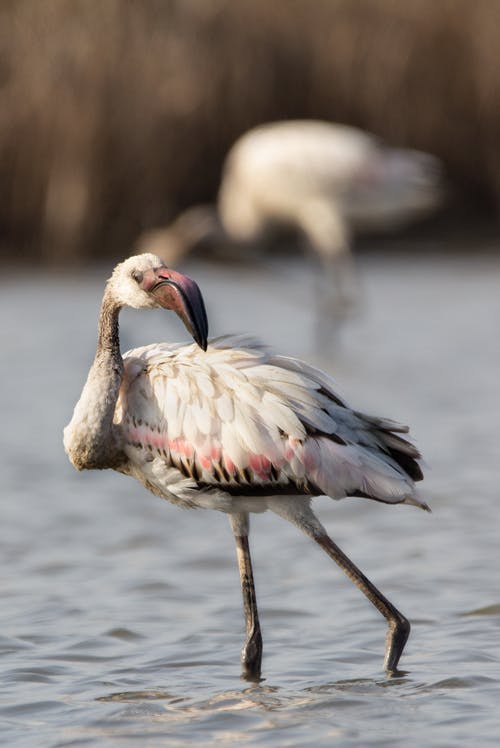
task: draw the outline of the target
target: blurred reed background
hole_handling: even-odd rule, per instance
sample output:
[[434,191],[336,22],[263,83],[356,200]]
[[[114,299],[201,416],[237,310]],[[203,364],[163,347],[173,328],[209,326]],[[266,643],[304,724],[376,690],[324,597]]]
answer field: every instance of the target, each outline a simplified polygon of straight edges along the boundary
[[271,4],[265,0],[104,0],[98,3],[81,0],[3,0],[0,6],[0,250],[7,261],[36,258],[49,263],[125,255],[143,230],[168,223],[179,211],[194,203],[214,200],[225,154],[238,135],[261,122],[293,118],[316,118],[352,124],[382,136],[389,144],[426,150],[442,158],[451,182],[494,216],[500,192],[500,66],[498,62],[500,6],[496,0],[422,0],[415,4],[394,0],[276,0]]

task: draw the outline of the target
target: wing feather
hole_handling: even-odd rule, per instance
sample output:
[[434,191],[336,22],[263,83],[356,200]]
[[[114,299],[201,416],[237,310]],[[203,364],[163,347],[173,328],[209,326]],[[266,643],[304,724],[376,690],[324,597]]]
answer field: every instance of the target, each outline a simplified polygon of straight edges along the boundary
[[216,413],[221,422],[231,422],[234,418],[234,400],[233,391],[222,391],[221,393],[215,402]]
[[396,434],[407,432],[406,427],[387,419],[373,417],[351,410],[337,393],[329,376],[294,358],[273,355],[257,342],[241,337],[223,337],[213,341],[203,355],[195,345],[171,346],[159,344],[132,351],[125,355],[125,375],[114,420],[121,425],[128,444],[143,444],[195,481],[195,485],[230,491],[268,490],[269,495],[280,489],[296,492],[324,493],[334,498],[357,494],[390,502],[413,501],[414,488],[412,478],[418,479],[417,448]]

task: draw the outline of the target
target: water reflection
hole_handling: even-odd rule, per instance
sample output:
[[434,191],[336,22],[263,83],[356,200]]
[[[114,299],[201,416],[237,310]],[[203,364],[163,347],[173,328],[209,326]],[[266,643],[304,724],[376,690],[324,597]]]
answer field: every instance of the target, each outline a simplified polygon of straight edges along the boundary
[[[373,256],[362,259],[367,312],[349,328],[334,361],[327,353],[315,362],[332,371],[345,394],[366,409],[408,421],[431,467],[426,482],[426,497],[434,509],[431,517],[408,507],[384,507],[358,499],[335,503],[318,499],[318,512],[335,539],[412,620],[413,628],[403,663],[405,678],[386,679],[382,671],[383,621],[327,560],[292,527],[271,516],[254,517],[252,543],[265,646],[262,683],[251,685],[240,680],[239,653],[244,634],[236,560],[227,519],[214,513],[181,511],[145,494],[134,482],[112,473],[76,474],[66,462],[60,439],[93,354],[97,313],[105,271],[62,284],[50,277],[25,278],[22,299],[4,275],[0,296],[4,364],[0,374],[1,544],[0,727],[5,745],[63,746],[93,743],[161,745],[236,743],[275,745],[384,745],[405,726],[406,745],[497,744],[500,658],[499,601],[495,570],[498,560],[498,444],[500,347],[496,343],[500,314],[499,267],[497,258],[434,260]],[[208,301],[213,333],[250,329],[284,351],[312,359],[312,311],[296,303],[304,281],[300,263],[289,262],[274,276],[257,267],[243,273],[195,264],[188,270],[200,283]],[[173,318],[124,314],[122,327],[127,346],[182,335]]]

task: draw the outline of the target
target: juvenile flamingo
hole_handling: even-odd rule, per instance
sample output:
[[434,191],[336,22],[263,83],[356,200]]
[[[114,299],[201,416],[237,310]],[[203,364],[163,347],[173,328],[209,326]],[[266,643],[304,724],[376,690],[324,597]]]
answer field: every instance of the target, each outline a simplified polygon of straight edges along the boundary
[[[220,337],[207,342],[208,324],[202,295],[194,280],[168,268],[153,254],[141,254],[118,264],[106,286],[100,313],[96,356],[70,422],[64,431],[64,446],[71,462],[78,470],[111,468],[138,479],[149,491],[180,506],[209,508],[228,513],[235,538],[246,622],[246,639],[241,656],[244,676],[255,679],[261,676],[262,643],[248,540],[249,513],[270,510],[298,526],[304,533],[317,542],[386,618],[388,627],[384,668],[394,674],[411,628],[408,620],[387,600],[330,538],[310,507],[312,497],[325,494],[334,499],[355,495],[393,504],[410,504],[429,509],[416,495],[414,482],[424,477],[418,464],[419,451],[399,435],[409,429],[391,420],[369,416],[351,409],[335,392],[329,376],[297,359],[274,354],[257,342],[243,337]],[[124,305],[138,309],[161,308],[176,311],[197,344],[156,343],[120,354],[118,315]]]

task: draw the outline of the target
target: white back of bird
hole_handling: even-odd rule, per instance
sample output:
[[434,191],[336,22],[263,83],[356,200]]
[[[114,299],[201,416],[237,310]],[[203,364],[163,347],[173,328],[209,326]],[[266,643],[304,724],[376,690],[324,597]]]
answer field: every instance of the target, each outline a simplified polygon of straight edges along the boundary
[[396,149],[385,146],[373,136],[350,126],[311,120],[299,120],[265,124],[246,133],[233,145],[226,159],[218,199],[218,205],[222,223],[231,237],[246,242],[265,228],[268,222],[279,221],[294,223],[307,211],[307,205],[319,203],[336,207],[353,228],[385,229],[402,225],[439,206],[442,196],[439,161],[430,155],[406,149]]

